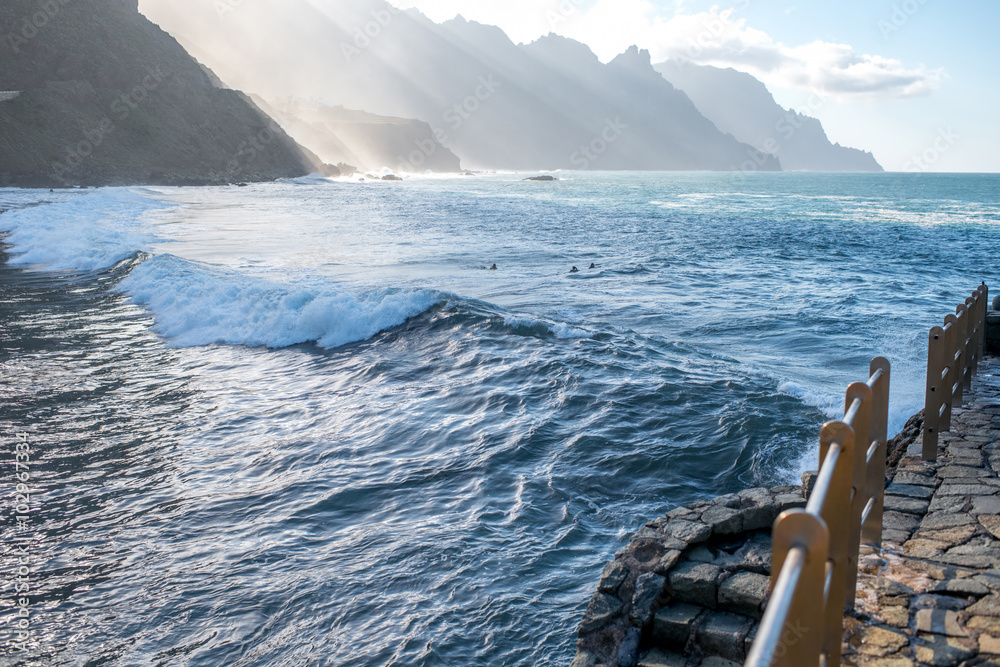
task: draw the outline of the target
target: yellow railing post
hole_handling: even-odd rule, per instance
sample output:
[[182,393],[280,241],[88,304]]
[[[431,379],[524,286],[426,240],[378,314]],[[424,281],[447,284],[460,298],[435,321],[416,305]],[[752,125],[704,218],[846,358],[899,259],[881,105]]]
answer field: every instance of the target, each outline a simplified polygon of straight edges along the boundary
[[927,461],[936,461],[940,431],[945,429],[942,428],[941,412],[946,396],[946,377],[944,379],[946,338],[944,329],[939,326],[931,327],[929,336],[927,373],[925,399],[923,443],[922,447],[923,459]]
[[[771,634],[770,640],[755,642],[747,663],[780,667],[818,666],[824,638],[823,596],[829,541],[829,532],[823,520],[798,508],[782,513],[775,522],[773,532],[773,552],[771,576],[774,610],[769,619],[766,613],[758,632],[758,639]],[[792,556],[803,562],[788,570],[784,567]],[[778,619],[779,612],[784,612],[784,619]]]
[[[854,443],[852,459],[852,483],[850,495],[850,522],[849,529],[845,534],[847,541],[846,577],[845,586],[845,608],[850,610],[854,607],[858,568],[858,559],[861,537],[862,517],[868,497],[867,490],[867,454],[871,440],[870,435],[870,420],[873,392],[867,383],[855,382],[848,387],[845,398],[845,421],[850,427],[854,436]],[[833,536],[834,541],[840,536]]]
[[852,427],[841,421],[825,423],[821,432],[821,472],[825,460],[836,446],[838,451],[838,459],[832,473],[828,491],[823,498],[815,495],[819,488],[814,489],[814,495],[822,504],[821,508],[811,501],[806,510],[816,512],[827,525],[830,536],[829,561],[830,571],[828,578],[824,625],[825,629],[823,651],[827,657],[827,665],[840,665],[841,631],[847,596],[848,566],[852,512],[844,510],[852,507],[851,495],[854,473],[855,439]]
[[[772,559],[772,595],[745,666],[755,667],[840,667],[844,612],[854,607],[860,542],[880,547],[883,521],[890,376],[890,363],[883,357],[872,359],[868,381],[851,384],[846,391],[844,420],[825,423],[821,431],[820,469],[805,509],[783,513],[775,523]],[[953,314],[946,316],[944,326],[934,326],[929,333],[923,444],[924,459],[936,461],[940,431],[949,430],[953,403],[960,404],[966,384],[974,376],[985,347],[985,326],[988,289],[984,282]]]
[[871,507],[862,522],[861,540],[864,544],[880,548],[881,544],[884,503],[885,473],[887,455],[888,415],[891,366],[888,360],[883,357],[877,357],[870,363],[870,385],[872,389],[872,400],[870,430],[871,443],[867,457],[867,469],[866,494],[870,499]]
[[954,365],[956,369],[955,381],[952,402],[961,406],[965,388],[967,384],[971,387],[971,375],[968,371],[968,340],[970,319],[968,307],[963,304],[956,307],[955,322],[955,349],[953,353],[955,360]]

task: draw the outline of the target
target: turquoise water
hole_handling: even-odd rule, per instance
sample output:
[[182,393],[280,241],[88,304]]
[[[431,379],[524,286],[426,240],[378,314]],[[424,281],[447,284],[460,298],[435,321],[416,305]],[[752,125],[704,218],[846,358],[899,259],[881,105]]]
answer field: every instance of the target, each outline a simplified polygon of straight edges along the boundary
[[[5,518],[3,540],[31,548],[30,640],[23,653],[13,646],[13,557],[5,555],[0,613],[3,664],[114,665],[567,665],[578,622],[603,564],[647,520],[676,505],[752,486],[782,483],[814,464],[819,424],[837,413],[847,384],[865,377],[871,356],[885,355],[893,362],[892,428],[920,409],[927,330],[981,282],[996,285],[1000,228],[1000,180],[997,176],[893,175],[563,173],[558,183],[523,182],[519,174],[383,183],[307,179],[239,188],[142,188],[55,192],[0,189],[0,229],[6,233],[0,271],[0,448],[11,462],[18,437],[32,444],[31,522],[20,527]],[[14,466],[0,465],[5,517],[13,514]]]

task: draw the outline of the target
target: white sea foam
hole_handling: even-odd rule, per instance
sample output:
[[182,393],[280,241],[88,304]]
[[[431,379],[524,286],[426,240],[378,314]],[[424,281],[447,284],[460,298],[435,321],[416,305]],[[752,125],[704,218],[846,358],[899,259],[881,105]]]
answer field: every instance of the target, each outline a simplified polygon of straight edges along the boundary
[[[312,341],[329,348],[365,339],[414,317],[444,299],[441,293],[428,290],[380,290],[354,294],[325,281],[307,286],[290,284],[224,270],[167,254],[156,256],[134,268],[117,287],[154,314],[157,330],[178,347],[222,343],[279,347]],[[135,190],[105,189],[65,196],[64,201],[12,211],[0,216],[0,229],[11,231],[5,242],[13,245],[10,263],[54,270],[90,271],[108,268],[163,240],[150,231],[146,213],[172,206]]]
[[779,392],[797,399],[808,405],[817,408],[830,418],[835,419],[843,416],[843,397],[838,396],[812,388],[803,385],[793,381],[784,381],[778,387]]
[[528,329],[537,328],[547,329],[555,338],[560,339],[590,338],[591,333],[581,328],[560,322],[549,322],[541,319],[525,316],[515,316],[509,315],[504,318],[505,325],[514,328],[524,328]]
[[118,287],[155,314],[156,330],[177,346],[195,346],[220,343],[278,348],[313,341],[326,349],[369,338],[381,331],[399,325],[445,299],[442,293],[429,290],[383,290],[353,294],[329,284],[306,286],[281,283],[259,277],[224,271],[169,255],[155,257],[135,268]]
[[0,216],[0,229],[11,231],[5,242],[14,246],[10,259],[11,265],[42,266],[50,270],[69,270],[90,271],[110,267],[142,250],[147,250],[156,240],[155,236],[143,228],[143,216],[148,212],[165,208],[168,204],[125,189],[108,188],[86,193],[64,194],[62,201],[10,211]]

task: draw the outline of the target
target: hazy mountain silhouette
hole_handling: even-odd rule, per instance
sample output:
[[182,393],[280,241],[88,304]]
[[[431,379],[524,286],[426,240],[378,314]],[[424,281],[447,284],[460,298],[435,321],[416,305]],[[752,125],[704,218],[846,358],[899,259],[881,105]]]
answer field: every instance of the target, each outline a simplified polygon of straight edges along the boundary
[[209,183],[271,179],[304,175],[318,166],[315,156],[309,155],[240,92],[216,88],[207,72],[178,43],[139,13],[136,0],[80,0],[40,3],[35,0],[3,0],[0,9],[0,91],[15,91],[0,102],[0,185],[49,186],[70,184]]
[[[718,130],[691,102],[653,69],[647,52],[634,48],[605,65],[583,44],[552,35],[528,45],[514,45],[500,29],[456,18],[439,26],[414,10],[400,12],[381,0],[256,0],[249,2],[186,0],[143,0],[140,8],[233,86],[269,99],[318,98],[329,104],[391,117],[417,119],[430,125],[439,145],[450,147],[469,168],[548,169],[738,169],[749,159],[756,159],[763,169],[779,169],[778,161]],[[408,158],[415,170],[426,168],[418,140],[413,140]]]
[[699,65],[686,61],[673,60],[656,65],[656,69],[670,82],[689,96],[697,108],[721,130],[763,151],[778,156],[784,170],[809,171],[883,171],[871,153],[830,143],[819,120],[779,106],[764,84],[749,74],[734,70]]
[[312,101],[286,100],[269,103],[254,94],[253,101],[279,123],[293,138],[312,149],[327,163],[353,165],[364,171],[377,170],[386,167],[394,171],[421,169],[444,173],[461,171],[460,160],[455,154],[438,143],[429,124],[416,120],[380,116],[361,111],[349,110]]

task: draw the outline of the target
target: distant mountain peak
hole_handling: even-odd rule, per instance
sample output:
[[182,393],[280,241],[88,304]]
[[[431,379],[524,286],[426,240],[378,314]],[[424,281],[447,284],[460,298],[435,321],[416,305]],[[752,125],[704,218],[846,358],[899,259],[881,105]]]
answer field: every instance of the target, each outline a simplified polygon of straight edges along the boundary
[[652,72],[655,71],[652,65],[651,56],[650,52],[645,49],[639,49],[636,45],[632,45],[624,52],[612,60],[610,64],[617,67],[628,67]]
[[831,143],[818,119],[780,106],[764,83],[747,73],[731,68],[724,69],[683,60],[672,60],[656,65],[655,70],[692,100],[699,111],[724,132],[762,151],[780,157],[783,169],[798,171],[882,171],[881,167],[870,153]]

